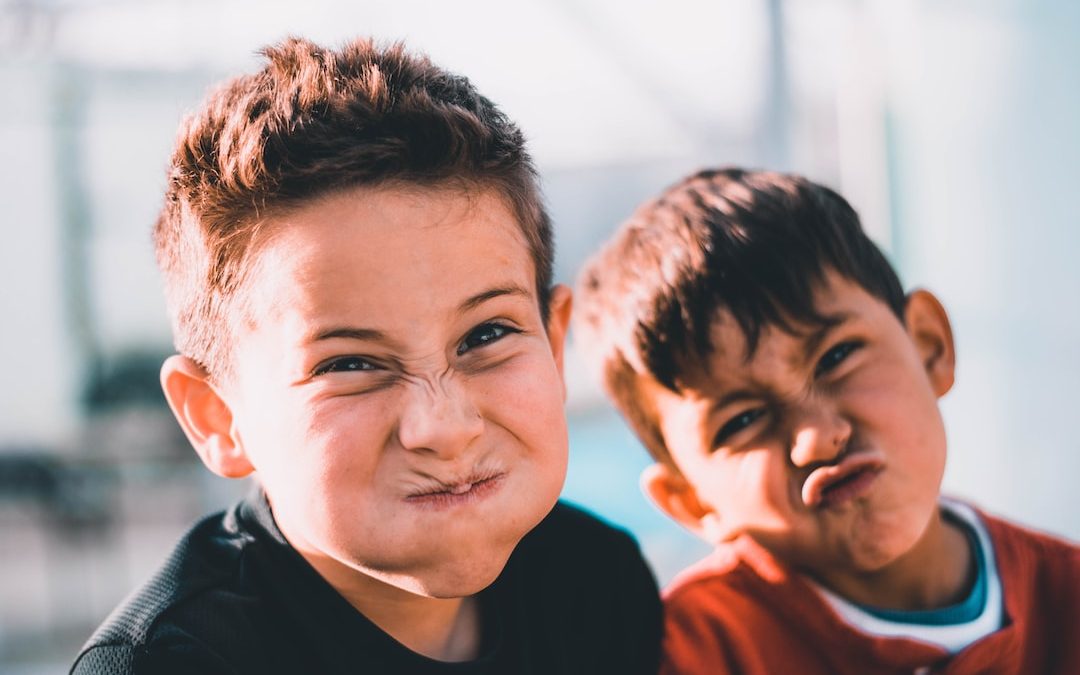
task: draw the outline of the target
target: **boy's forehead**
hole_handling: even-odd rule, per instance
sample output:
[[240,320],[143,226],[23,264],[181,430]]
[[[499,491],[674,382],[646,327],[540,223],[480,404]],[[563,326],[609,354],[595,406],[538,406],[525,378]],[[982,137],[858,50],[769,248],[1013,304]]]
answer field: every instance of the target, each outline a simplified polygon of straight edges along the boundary
[[749,374],[752,364],[764,346],[769,353],[775,350],[769,346],[773,326],[763,326],[756,344],[752,345],[750,337],[728,309],[721,309],[715,313],[710,324],[708,341],[704,354],[695,349],[686,351],[677,361],[679,365],[679,375],[676,379],[684,398],[690,399],[713,395],[718,391],[737,386]]
[[252,313],[271,319],[285,311],[303,309],[305,314],[333,313],[359,300],[370,309],[380,308],[390,316],[399,307],[403,316],[408,308],[395,303],[408,299],[410,307],[455,292],[467,299],[492,287],[519,287],[535,298],[533,265],[527,244],[516,218],[502,197],[495,192],[406,186],[360,188],[323,197],[267,221],[253,255],[247,291]]
[[[368,246],[335,250],[341,260],[353,255],[360,258],[377,245],[380,260],[394,262],[392,258],[413,259],[423,257],[424,249],[414,245],[418,238],[438,228],[458,228],[463,245],[474,249],[479,259],[493,241],[514,240],[524,254],[528,255],[528,244],[523,229],[506,198],[499,191],[481,186],[468,187],[457,183],[422,185],[410,183],[392,183],[376,186],[361,186],[335,191],[296,205],[271,216],[260,225],[260,232],[252,243],[253,268],[272,266],[282,260],[305,256],[326,256],[325,239],[343,236],[342,231],[351,224],[365,229],[359,236],[370,242]],[[319,233],[313,237],[310,231],[318,229]],[[470,223],[477,227],[461,227]]]
[[707,353],[700,355],[687,353],[680,363],[680,381],[691,393],[706,390],[712,393],[727,387],[740,386],[763,370],[782,368],[793,370],[802,368],[820,347],[822,342],[836,328],[884,308],[884,303],[871,296],[857,284],[830,271],[814,289],[812,314],[819,316],[821,321],[801,321],[787,317],[781,322],[766,322],[759,325],[757,336],[752,337],[730,309],[723,307],[715,311],[710,324]]

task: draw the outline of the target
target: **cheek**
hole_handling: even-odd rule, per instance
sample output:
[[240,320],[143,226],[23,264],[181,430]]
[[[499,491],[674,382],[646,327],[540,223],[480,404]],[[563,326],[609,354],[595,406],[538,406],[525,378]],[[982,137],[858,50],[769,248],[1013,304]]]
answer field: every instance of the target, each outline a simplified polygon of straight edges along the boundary
[[363,487],[372,481],[386,437],[386,421],[390,419],[374,396],[361,403],[361,397],[341,397],[322,401],[309,401],[296,405],[296,416],[290,419],[280,418],[265,430],[266,443],[276,446],[277,460],[274,464],[274,477],[266,476],[267,487],[281,493],[292,493],[296,507],[300,509],[329,508],[337,502],[351,502],[365,494]]
[[477,404],[488,423],[505,429],[532,449],[566,453],[567,433],[564,406],[562,381],[549,355],[546,359],[538,355],[515,360],[494,371],[477,376],[473,382]]
[[887,452],[890,466],[907,476],[910,480],[924,485],[924,491],[936,493],[944,470],[946,450],[944,423],[939,410],[937,399],[927,379],[909,363],[887,372],[883,377],[864,382],[862,386],[851,393],[852,409],[855,413],[863,442],[874,445]]
[[[290,429],[291,445],[283,450],[289,458],[278,467],[279,473],[273,485],[267,484],[268,494],[279,495],[274,514],[286,520],[292,534],[299,535],[323,550],[345,551],[357,541],[376,541],[380,532],[374,523],[385,523],[388,516],[384,511],[387,493],[394,485],[384,449],[391,417],[386,405],[376,397],[340,397],[311,403],[307,415]],[[359,513],[375,514],[370,519],[356,518]]]
[[763,520],[774,521],[790,511],[789,474],[775,450],[763,449],[748,451],[727,457],[719,456],[711,459],[700,471],[708,476],[703,485],[703,489],[720,512],[745,523]]
[[743,503],[751,504],[755,513],[774,517],[785,518],[791,507],[790,473],[787,468],[785,454],[780,449],[762,449],[746,453],[745,459],[738,468],[737,481],[737,489]]
[[916,436],[941,423],[936,397],[927,379],[920,372],[912,372],[916,366],[904,363],[894,363],[889,367],[881,367],[864,377],[855,379],[844,388],[842,394],[846,404],[858,420],[871,429],[881,429],[898,436]]
[[936,498],[944,472],[946,457],[946,445],[944,423],[936,406],[922,412],[919,424],[897,432],[907,431],[906,445],[899,450],[909,453],[909,465],[912,479],[922,484],[924,491]]
[[371,472],[384,454],[384,449],[392,437],[398,406],[396,391],[392,389],[361,396],[344,396],[309,404],[310,414],[300,422],[300,442],[305,444],[304,452],[310,464],[326,474],[322,479],[328,483],[338,480],[356,478],[359,472]]

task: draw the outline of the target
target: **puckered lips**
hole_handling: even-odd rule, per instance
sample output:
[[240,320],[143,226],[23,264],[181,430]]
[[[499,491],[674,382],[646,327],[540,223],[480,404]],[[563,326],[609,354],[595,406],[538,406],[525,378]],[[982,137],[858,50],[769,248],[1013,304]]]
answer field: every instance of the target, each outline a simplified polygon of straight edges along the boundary
[[848,502],[866,493],[884,468],[884,461],[878,452],[868,452],[846,453],[838,463],[825,466],[813,470],[803,483],[801,494],[804,504],[811,508],[825,508],[834,507]]
[[442,479],[432,478],[423,486],[406,495],[405,501],[413,505],[440,510],[468,505],[482,500],[498,491],[506,474],[504,471],[484,470],[475,472],[460,478]]

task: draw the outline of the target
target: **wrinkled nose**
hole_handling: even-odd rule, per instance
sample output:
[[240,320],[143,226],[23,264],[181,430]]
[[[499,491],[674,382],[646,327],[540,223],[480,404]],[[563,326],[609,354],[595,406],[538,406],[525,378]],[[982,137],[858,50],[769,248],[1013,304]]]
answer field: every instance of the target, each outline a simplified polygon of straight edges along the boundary
[[798,467],[805,467],[818,463],[830,463],[843,453],[850,439],[852,431],[851,423],[831,406],[818,403],[811,403],[800,408],[792,433],[790,456],[792,463]]
[[419,382],[411,384],[404,400],[397,432],[400,443],[406,449],[431,453],[451,459],[463,452],[483,431],[484,421],[462,385],[449,378],[445,380]]

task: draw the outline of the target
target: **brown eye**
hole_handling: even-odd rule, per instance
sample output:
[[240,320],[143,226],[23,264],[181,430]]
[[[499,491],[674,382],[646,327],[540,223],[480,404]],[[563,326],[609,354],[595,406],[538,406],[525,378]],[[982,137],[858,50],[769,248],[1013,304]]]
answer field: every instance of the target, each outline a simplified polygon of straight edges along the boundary
[[827,373],[836,367],[855,351],[863,346],[861,342],[850,341],[838,344],[825,353],[819,361],[815,369],[815,375],[821,375]]
[[509,334],[521,332],[518,330],[499,323],[485,323],[472,330],[457,348],[457,354],[462,355],[468,351],[475,348],[480,347],[499,340]]
[[713,447],[718,447],[724,444],[729,437],[748,427],[765,414],[766,410],[763,408],[756,408],[741,412],[723,425],[714,438]]
[[372,363],[362,358],[353,356],[332,359],[317,366],[313,374],[314,376],[323,375],[329,373],[352,372],[376,370],[376,368]]

